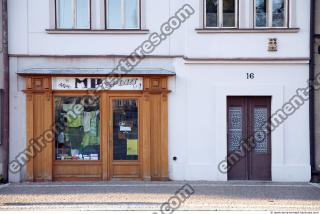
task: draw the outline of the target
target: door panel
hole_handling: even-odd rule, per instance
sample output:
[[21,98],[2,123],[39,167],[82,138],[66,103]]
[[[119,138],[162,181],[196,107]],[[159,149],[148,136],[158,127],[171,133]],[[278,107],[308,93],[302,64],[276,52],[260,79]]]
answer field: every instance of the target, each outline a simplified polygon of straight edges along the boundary
[[249,132],[250,136],[254,135],[255,148],[250,152],[250,175],[249,180],[271,180],[271,137],[270,133],[266,128],[265,124],[268,122],[271,115],[270,109],[271,107],[271,99],[263,97],[257,97],[250,99],[250,122],[251,128],[250,126]]
[[[228,146],[228,163],[231,168],[228,174],[228,180],[271,180],[271,136],[269,131],[268,133],[264,125],[269,121],[271,114],[271,97],[228,97],[227,101],[228,103],[227,108],[228,128],[227,132]],[[249,143],[248,139],[252,137],[255,147],[251,149],[244,149],[248,147]]]
[[[247,161],[245,158],[238,161],[238,156],[232,155],[240,149],[240,144],[241,140],[245,138],[247,129],[246,130],[247,118],[245,117],[246,113],[246,109],[245,100],[240,97],[228,97],[228,112],[227,110],[228,118],[228,137],[227,135],[228,143],[228,156],[231,162],[238,162],[234,166],[232,163],[232,168],[228,174],[228,180],[245,180],[249,177],[246,170],[247,166]],[[246,156],[246,151],[245,153]]]

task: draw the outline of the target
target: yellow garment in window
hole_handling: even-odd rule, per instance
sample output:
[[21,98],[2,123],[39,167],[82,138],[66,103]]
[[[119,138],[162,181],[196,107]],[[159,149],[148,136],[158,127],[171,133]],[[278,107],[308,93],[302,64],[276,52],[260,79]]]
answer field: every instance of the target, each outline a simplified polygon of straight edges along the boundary
[[138,155],[138,140],[136,139],[127,139],[127,155]]
[[68,115],[67,117],[68,127],[71,128],[77,128],[81,126],[82,124],[81,116],[80,115],[76,116],[72,115]]

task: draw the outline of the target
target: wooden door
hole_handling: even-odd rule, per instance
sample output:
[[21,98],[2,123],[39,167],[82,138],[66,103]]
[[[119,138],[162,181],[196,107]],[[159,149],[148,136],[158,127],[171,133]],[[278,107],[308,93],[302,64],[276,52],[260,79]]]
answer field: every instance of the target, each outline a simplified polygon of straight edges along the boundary
[[271,110],[271,97],[228,97],[227,103],[227,115],[228,121],[227,125],[228,129],[227,133],[228,143],[228,166],[230,170],[228,173],[228,180],[271,180],[271,135],[264,125],[270,122]]
[[140,116],[139,98],[129,97],[114,97],[110,99],[110,132],[109,136],[110,156],[110,175],[111,179],[118,178],[127,178],[136,179],[141,178],[141,153],[140,130],[140,125],[139,114]]

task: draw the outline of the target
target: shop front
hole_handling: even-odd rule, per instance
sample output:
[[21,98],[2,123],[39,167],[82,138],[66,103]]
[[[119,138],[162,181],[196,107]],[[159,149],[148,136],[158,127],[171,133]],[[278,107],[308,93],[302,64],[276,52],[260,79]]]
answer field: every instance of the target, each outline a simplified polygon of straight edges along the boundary
[[163,70],[134,71],[122,76],[114,75],[113,79],[106,75],[111,70],[68,70],[30,69],[18,74],[25,79],[26,110],[27,132],[27,147],[31,146],[47,130],[51,130],[55,137],[38,153],[34,147],[33,158],[27,163],[27,181],[67,181],[124,179],[143,180],[168,180],[168,103],[167,98],[169,91],[167,85],[168,77],[176,75],[172,72]]

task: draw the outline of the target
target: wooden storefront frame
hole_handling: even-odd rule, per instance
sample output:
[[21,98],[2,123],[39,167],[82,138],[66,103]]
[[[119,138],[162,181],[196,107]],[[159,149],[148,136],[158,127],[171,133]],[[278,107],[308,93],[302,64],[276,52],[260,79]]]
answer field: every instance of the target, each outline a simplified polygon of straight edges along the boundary
[[[79,161],[55,161],[55,139],[50,142],[51,146],[47,146],[44,150],[29,161],[27,167],[27,181],[50,181],[54,180],[59,181],[106,180],[111,180],[111,162],[110,157],[111,148],[109,144],[110,130],[108,124],[111,110],[110,103],[112,98],[134,98],[138,99],[139,107],[139,165],[139,179],[146,180],[168,180],[168,109],[167,96],[169,92],[167,85],[168,76],[160,75],[147,76],[145,75],[138,77],[143,77],[144,89],[140,91],[100,91],[95,95],[99,96],[100,104],[100,131],[101,135],[100,150],[101,157],[99,161],[87,161],[83,160]],[[54,96],[84,96],[93,95],[88,91],[78,91],[74,90],[58,91],[52,90],[51,85],[51,80],[54,75],[24,75],[26,82],[26,88],[24,91],[26,95],[27,127],[27,146],[33,145],[31,139],[35,139],[36,135],[53,126],[54,122]],[[64,173],[64,169],[72,174]],[[125,77],[137,77],[137,75],[128,76]],[[81,77],[81,75],[73,75],[76,77]],[[38,127],[34,126],[39,123]],[[78,171],[83,173],[77,174]],[[68,75],[60,75],[64,77]],[[42,108],[42,112],[38,110]],[[96,75],[91,76],[96,78]]]

